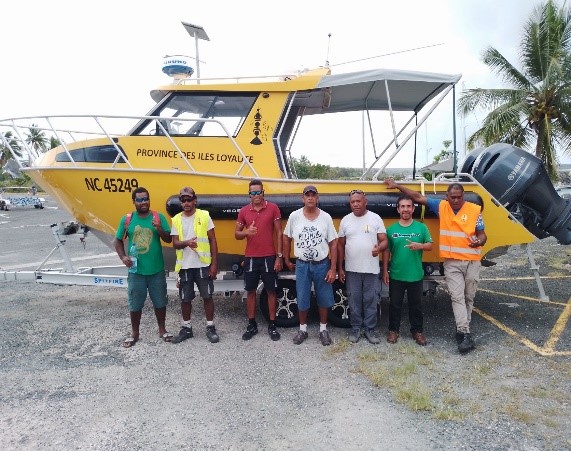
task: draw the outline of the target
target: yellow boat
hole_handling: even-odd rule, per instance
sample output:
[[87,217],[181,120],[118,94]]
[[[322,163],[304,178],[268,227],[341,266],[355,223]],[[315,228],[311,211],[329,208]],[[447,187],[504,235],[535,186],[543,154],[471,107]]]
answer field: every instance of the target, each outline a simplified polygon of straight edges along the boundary
[[[302,206],[301,193],[304,186],[311,183],[319,187],[320,206],[334,217],[336,224],[349,211],[348,192],[358,187],[367,193],[370,209],[380,214],[387,226],[397,219],[395,204],[397,193],[388,189],[381,179],[387,166],[399,151],[415,134],[430,114],[455,87],[461,75],[453,75],[381,69],[332,75],[328,66],[292,75],[227,79],[181,79],[150,92],[156,104],[146,116],[58,116],[0,120],[0,132],[10,131],[30,156],[29,166],[21,169],[75,218],[105,242],[110,243],[121,216],[133,209],[130,193],[133,188],[144,186],[151,194],[151,208],[171,216],[181,208],[176,195],[182,186],[190,186],[198,193],[198,207],[209,210],[216,226],[221,271],[240,268],[245,242],[233,239],[238,209],[248,203],[248,181],[254,177],[263,180],[267,198],[280,206],[285,223],[289,213]],[[379,125],[393,131],[393,139],[359,180],[303,180],[297,178],[291,157],[292,144],[304,125],[304,118],[320,115],[324,117],[363,111],[369,129]],[[483,254],[509,245],[532,242],[535,238],[485,187],[466,173],[462,179],[469,200],[482,199],[485,206],[483,214],[489,237]],[[27,145],[24,138],[31,124],[63,143],[51,150],[39,151]],[[411,180],[404,185],[429,194],[444,196],[450,177],[442,176],[433,181]],[[440,260],[436,244],[433,251],[424,254],[427,275],[439,273]],[[438,219],[426,211],[422,219],[428,225],[434,239],[438,241]],[[164,247],[168,269],[174,266],[174,253],[169,244]],[[322,128],[312,130],[317,133],[344,133],[343,129]],[[359,156],[347,149],[347,166],[351,166]],[[396,130],[396,118],[404,112],[408,117]],[[373,112],[385,113],[383,124],[377,124]],[[419,219],[423,209],[417,208],[416,214]]]

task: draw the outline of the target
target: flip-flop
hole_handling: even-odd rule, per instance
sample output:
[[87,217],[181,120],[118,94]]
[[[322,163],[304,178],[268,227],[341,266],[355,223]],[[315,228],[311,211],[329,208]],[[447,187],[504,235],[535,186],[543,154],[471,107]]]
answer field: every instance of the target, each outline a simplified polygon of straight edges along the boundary
[[133,337],[130,337],[125,339],[122,345],[125,348],[129,348],[135,345],[135,343],[139,340]]
[[164,342],[171,342],[174,336],[170,333],[166,332],[165,333],[161,335],[161,339],[162,338]]

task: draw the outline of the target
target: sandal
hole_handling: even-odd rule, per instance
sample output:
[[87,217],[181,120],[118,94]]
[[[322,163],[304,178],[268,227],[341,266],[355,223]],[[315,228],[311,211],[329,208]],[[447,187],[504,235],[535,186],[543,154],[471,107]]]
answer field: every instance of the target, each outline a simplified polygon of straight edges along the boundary
[[139,339],[137,339],[133,337],[130,337],[125,339],[122,345],[125,348],[129,348],[134,346],[138,340]]
[[162,338],[164,342],[171,342],[173,338],[173,334],[166,332],[159,336]]

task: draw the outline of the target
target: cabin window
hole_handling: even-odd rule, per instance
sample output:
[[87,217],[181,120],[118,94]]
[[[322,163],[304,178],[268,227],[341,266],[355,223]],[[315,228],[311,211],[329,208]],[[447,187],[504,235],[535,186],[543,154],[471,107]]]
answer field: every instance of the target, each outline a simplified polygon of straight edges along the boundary
[[[257,98],[258,93],[245,94],[241,93],[237,95],[232,94],[190,93],[171,93],[169,97],[159,104],[156,109],[148,115],[159,116],[165,119],[153,120],[146,120],[137,126],[132,134],[137,135],[159,135],[164,134],[163,128],[172,136],[208,136],[212,137],[229,136],[235,137],[239,131]],[[226,132],[222,126],[226,127]]]
[[[117,149],[111,145],[105,146],[94,146],[85,148],[70,150],[69,153],[75,162],[109,163],[113,163],[118,155]],[[64,151],[62,151],[56,155],[56,162],[70,162],[69,155]],[[124,162],[123,158],[121,157],[118,162]]]

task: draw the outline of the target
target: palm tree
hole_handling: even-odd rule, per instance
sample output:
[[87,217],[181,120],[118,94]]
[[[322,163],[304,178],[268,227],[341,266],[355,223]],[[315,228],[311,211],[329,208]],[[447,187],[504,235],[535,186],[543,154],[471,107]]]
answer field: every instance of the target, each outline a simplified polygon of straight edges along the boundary
[[62,144],[60,140],[56,137],[55,136],[51,136],[49,140],[49,149],[52,149],[61,145]]
[[497,142],[505,142],[534,152],[543,162],[552,180],[557,180],[557,148],[571,155],[571,14],[568,8],[563,7],[559,9],[553,0],[548,0],[536,9],[524,27],[520,48],[520,70],[513,65],[495,48],[489,47],[483,52],[482,61],[507,82],[512,88],[488,89],[477,88],[464,91],[459,101],[460,111],[465,115],[480,109],[487,111],[492,110],[484,120],[482,126],[467,141],[468,148],[472,149],[477,145],[487,146]]
[[29,145],[39,153],[44,152],[47,148],[48,142],[49,142],[45,135],[43,131],[39,129],[37,125],[33,124],[29,128],[26,137],[26,143]]
[[17,157],[22,157],[22,152],[20,144],[11,131],[6,131],[3,135],[4,140],[0,138],[0,166],[2,166],[13,156],[10,150],[10,148],[13,150]]

